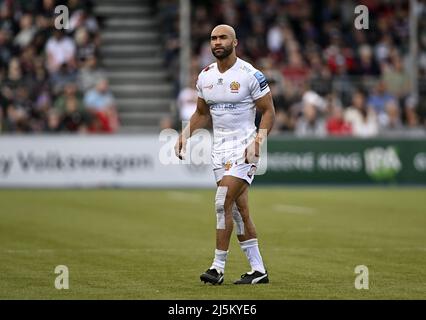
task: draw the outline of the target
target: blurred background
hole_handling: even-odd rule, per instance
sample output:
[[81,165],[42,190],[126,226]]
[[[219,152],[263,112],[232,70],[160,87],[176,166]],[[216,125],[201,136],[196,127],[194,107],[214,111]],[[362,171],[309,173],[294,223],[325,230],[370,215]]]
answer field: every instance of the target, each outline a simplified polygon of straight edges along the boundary
[[[376,141],[381,150],[376,158],[383,158],[390,146],[400,158],[404,149],[424,151],[426,132],[426,2],[419,0],[311,1],[301,0],[238,1],[226,0],[217,1],[81,0],[0,0],[0,133],[4,136],[56,135],[78,135],[78,139],[103,134],[155,135],[165,128],[181,129],[181,121],[187,121],[195,110],[197,97],[194,84],[201,69],[214,61],[209,44],[209,35],[215,24],[226,23],[235,27],[239,41],[236,54],[264,72],[272,90],[276,112],[276,122],[270,137],[280,140],[276,151],[288,150],[286,143],[301,139],[321,139],[321,145],[327,150],[327,141],[333,141],[333,151],[352,144],[357,151],[361,144]],[[303,154],[284,154],[284,158],[275,158],[276,170],[288,171],[304,161]],[[411,176],[426,173],[426,155],[415,153],[401,169],[412,168]],[[366,5],[369,10],[369,28],[359,30],[354,27],[356,5]],[[63,4],[69,9],[69,24],[67,29],[58,30],[54,24],[59,15],[54,8]],[[331,163],[348,161],[333,157]],[[315,151],[309,146],[300,151]],[[366,161],[361,154],[358,162]]]

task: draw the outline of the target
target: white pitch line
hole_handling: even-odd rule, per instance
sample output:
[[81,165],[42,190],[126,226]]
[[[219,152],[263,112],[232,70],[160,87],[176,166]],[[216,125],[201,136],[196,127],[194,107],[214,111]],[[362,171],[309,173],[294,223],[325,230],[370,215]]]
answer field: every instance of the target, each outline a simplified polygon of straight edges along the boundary
[[146,252],[151,253],[166,252],[173,251],[173,249],[161,248],[77,248],[55,249],[46,249],[42,248],[32,249],[4,249],[0,248],[0,254],[4,253],[11,254],[47,254],[68,253],[79,252],[77,253],[98,254],[130,253]]
[[277,204],[273,206],[273,210],[278,212],[282,212],[294,214],[308,215],[312,215],[317,213],[317,211],[315,208],[299,206],[289,205],[279,204]]
[[[162,254],[173,251],[175,249],[159,248],[78,248],[56,249],[45,249],[41,248],[35,249],[14,249],[0,248],[0,254],[47,254],[70,253],[102,254],[125,253],[149,253],[153,254],[161,252]],[[284,247],[286,248],[278,247],[273,247],[268,249],[274,251],[295,251],[299,252],[304,251],[350,251],[348,252],[357,251],[382,252],[413,252],[417,251],[426,252],[426,247]],[[200,251],[209,252],[207,248]]]

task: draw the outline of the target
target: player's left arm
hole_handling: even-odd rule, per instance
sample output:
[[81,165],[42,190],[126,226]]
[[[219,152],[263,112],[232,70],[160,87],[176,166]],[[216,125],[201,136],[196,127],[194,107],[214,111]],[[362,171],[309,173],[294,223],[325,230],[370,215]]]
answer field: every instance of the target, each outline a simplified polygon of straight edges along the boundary
[[262,97],[256,100],[255,103],[257,110],[261,112],[262,116],[261,121],[259,125],[259,129],[256,138],[261,144],[270,132],[273,126],[275,119],[275,110],[274,106],[271,92],[268,92]]
[[257,161],[260,156],[260,150],[261,146],[265,141],[271,130],[273,126],[275,118],[275,110],[271,93],[270,91],[263,96],[255,101],[255,105],[257,109],[262,115],[261,121],[259,125],[259,129],[254,142],[247,148],[246,153],[246,162],[249,163],[257,162]]

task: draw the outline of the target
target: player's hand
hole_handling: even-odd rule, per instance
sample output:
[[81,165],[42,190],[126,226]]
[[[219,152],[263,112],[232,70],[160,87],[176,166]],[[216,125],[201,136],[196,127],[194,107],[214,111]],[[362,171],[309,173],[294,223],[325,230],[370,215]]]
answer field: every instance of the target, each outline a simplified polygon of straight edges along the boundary
[[186,152],[186,139],[183,138],[182,135],[179,135],[179,137],[176,143],[174,148],[175,150],[175,154],[180,160],[184,160],[184,155]]
[[255,140],[246,148],[245,153],[245,163],[249,164],[250,163],[256,163],[259,161],[260,155],[260,145],[259,141]]

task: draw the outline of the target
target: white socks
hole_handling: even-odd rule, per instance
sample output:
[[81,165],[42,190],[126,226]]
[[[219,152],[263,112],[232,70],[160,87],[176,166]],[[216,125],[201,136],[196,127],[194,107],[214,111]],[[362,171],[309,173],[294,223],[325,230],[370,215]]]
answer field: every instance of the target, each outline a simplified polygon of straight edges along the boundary
[[241,248],[244,252],[245,253],[253,271],[258,271],[262,273],[266,273],[265,269],[258,245],[258,241],[255,237],[255,239],[252,239],[241,242],[240,243]]
[[213,268],[219,271],[220,272],[224,273],[225,265],[228,252],[229,251],[226,251],[215,249],[215,257],[212,265],[210,269],[214,269]]
[[[245,253],[253,271],[258,271],[262,273],[266,273],[262,258],[260,253],[258,244],[258,240],[256,238],[240,242],[241,248]],[[214,260],[210,269],[215,269],[220,272],[224,273],[225,265],[228,253],[228,251],[226,251],[215,249],[215,256]]]

